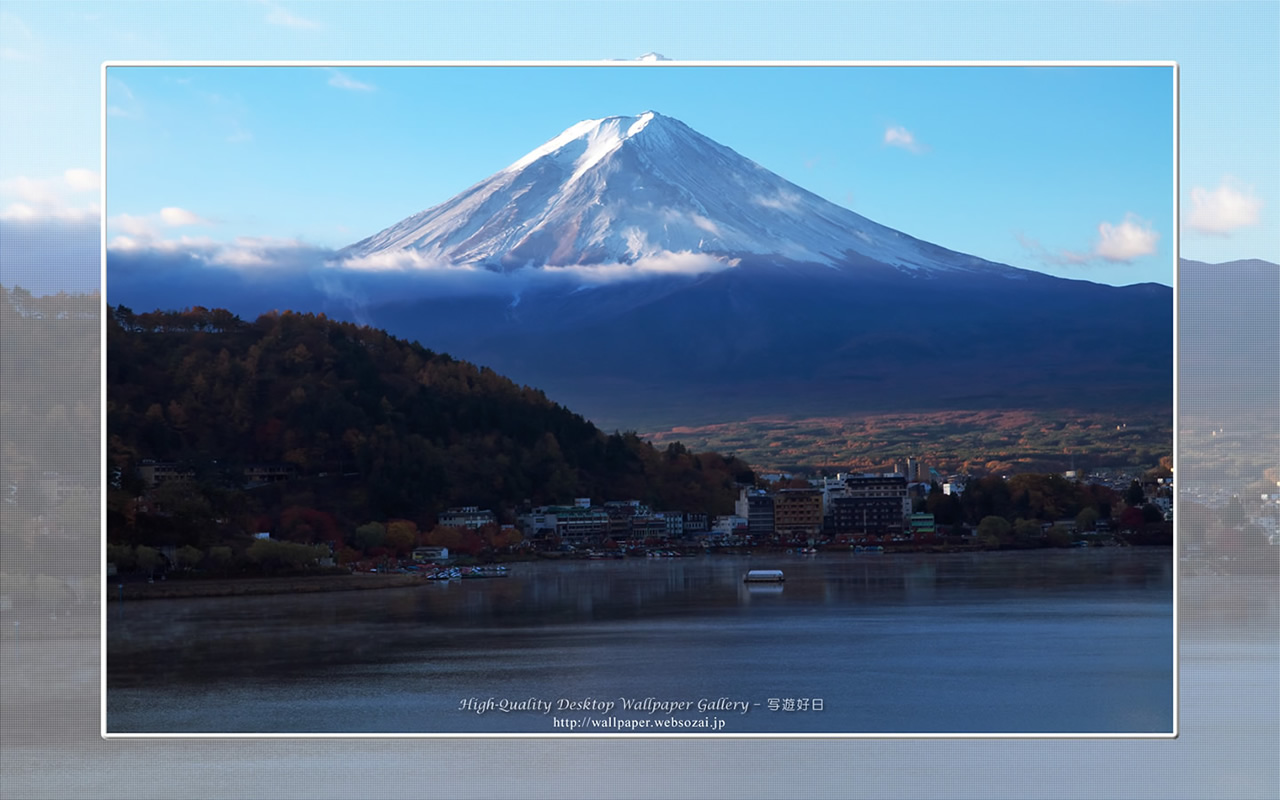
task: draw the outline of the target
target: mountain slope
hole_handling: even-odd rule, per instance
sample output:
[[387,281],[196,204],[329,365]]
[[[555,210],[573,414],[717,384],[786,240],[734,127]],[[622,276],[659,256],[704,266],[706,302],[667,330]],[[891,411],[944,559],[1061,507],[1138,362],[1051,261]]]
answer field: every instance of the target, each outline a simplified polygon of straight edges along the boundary
[[1118,288],[1048,278],[1016,282],[998,279],[954,281],[872,280],[826,270],[802,276],[763,269],[736,269],[690,278],[675,278],[609,286],[583,291],[526,293],[514,310],[498,299],[416,301],[380,306],[370,312],[383,324],[536,385],[606,427],[659,426],[739,420],[758,415],[834,416],[865,411],[1022,408],[1170,408],[1172,404],[1172,290],[1155,284]]

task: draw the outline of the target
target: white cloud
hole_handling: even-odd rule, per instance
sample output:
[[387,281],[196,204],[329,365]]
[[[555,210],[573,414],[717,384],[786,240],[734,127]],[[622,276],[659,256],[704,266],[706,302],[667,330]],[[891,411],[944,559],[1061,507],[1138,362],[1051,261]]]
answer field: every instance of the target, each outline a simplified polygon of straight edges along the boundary
[[287,251],[291,254],[300,249],[305,249],[304,245],[297,240],[272,237],[238,237],[231,243],[217,246],[206,258],[215,265],[245,268],[271,267],[279,264],[280,260],[277,256],[283,251]]
[[1064,248],[1052,253],[1036,239],[1017,233],[1015,235],[1020,244],[1039,260],[1047,264],[1084,266],[1103,261],[1115,263],[1127,263],[1141,257],[1155,253],[1160,235],[1149,224],[1130,212],[1119,225],[1103,221],[1097,226],[1098,237],[1093,247],[1087,251],[1077,251]]
[[51,220],[67,222],[84,222],[98,219],[100,213],[100,206],[96,203],[91,203],[84,207],[65,207],[53,208],[37,207],[21,202],[15,202],[7,205],[0,212],[0,220],[18,222],[37,222]]
[[329,69],[331,75],[328,84],[333,87],[346,90],[357,91],[372,91],[376,88],[374,86],[357,80],[335,69]]
[[116,278],[127,274],[149,281],[162,274],[198,285],[203,280],[224,281],[215,270],[233,271],[241,278],[276,287],[281,293],[319,291],[332,300],[346,305],[359,316],[368,304],[422,297],[489,296],[520,297],[523,292],[541,288],[589,290],[593,287],[660,276],[683,275],[691,276],[737,267],[738,260],[725,260],[699,253],[661,251],[632,262],[521,268],[505,272],[474,264],[454,264],[430,255],[407,250],[361,258],[344,259],[335,252],[290,239],[242,237],[229,242],[218,242],[206,237],[161,238],[123,234],[112,237],[107,249]]
[[108,250],[123,252],[145,252],[160,253],[169,255],[184,254],[194,258],[201,258],[202,252],[216,250],[220,245],[209,237],[193,237],[185,236],[171,240],[158,238],[153,231],[144,227],[128,228],[127,233],[113,237],[108,244]]
[[61,176],[54,178],[33,178],[22,176],[0,180],[0,196],[6,196],[9,200],[0,211],[0,219],[28,222],[49,219],[65,221],[83,221],[98,216],[100,212],[99,204],[91,201],[83,205],[78,204],[73,196],[98,192],[100,179],[97,172],[82,168],[64,170]]
[[766,207],[781,210],[790,210],[795,209],[798,205],[800,200],[799,196],[791,192],[785,190],[774,196],[770,196],[756,195],[752,197],[752,201],[757,204]]
[[82,168],[75,168],[64,171],[63,177],[66,184],[72,191],[83,192],[91,192],[100,190],[100,175],[95,171]]
[[890,126],[884,131],[883,140],[884,145],[902,148],[914,153],[919,153],[923,151],[923,147],[915,138],[914,134],[902,126]]
[[[113,243],[120,239],[119,249],[130,250],[152,247],[170,252],[175,245],[161,240],[159,231],[162,226],[170,228],[188,226],[209,225],[213,223],[188,210],[176,207],[166,207],[157,213],[145,215],[118,214],[108,219],[108,229],[110,233],[119,232],[124,235],[113,239]],[[187,242],[197,242],[187,238]]]
[[277,5],[268,5],[269,11],[265,19],[269,24],[297,29],[310,30],[319,29],[320,23],[300,17]]
[[[691,223],[698,229],[715,236],[722,235],[719,226],[712,220],[695,212],[687,212],[664,207],[656,210],[657,215],[664,226],[682,226],[686,223]],[[649,249],[646,236],[643,249],[632,251],[636,256]],[[633,235],[633,230],[628,228],[627,235]],[[643,236],[643,233],[636,228],[634,232]]]
[[1192,208],[1185,218],[1186,223],[1190,228],[1203,233],[1226,235],[1239,228],[1258,224],[1262,201],[1254,195],[1251,188],[1240,188],[1233,179],[1227,176],[1215,190],[1196,187],[1191,190]]
[[156,236],[154,225],[145,217],[141,217],[128,214],[120,214],[109,220],[109,228],[121,231],[129,238],[150,239]]
[[[114,236],[108,244],[108,251],[127,254],[149,254],[173,257],[180,256],[211,266],[254,270],[294,268],[301,262],[315,262],[318,250],[297,240],[272,237],[239,237],[229,242],[222,242],[206,236],[182,236],[175,239],[165,239],[155,236],[154,232],[141,227],[133,230],[122,228],[126,234]],[[120,222],[118,217],[113,219],[113,223]]]
[[1127,262],[1155,252],[1159,234],[1151,228],[1150,224],[1139,219],[1134,215],[1128,214],[1123,222],[1117,225],[1106,222],[1100,223],[1098,227],[1099,239],[1094,248],[1094,254],[1103,259],[1114,262]]
[[384,272],[418,270],[463,269],[473,269],[469,267],[458,267],[444,260],[411,250],[392,251],[375,253],[371,255],[344,259],[336,263],[335,266],[356,271]]
[[206,225],[210,223],[194,213],[185,209],[174,207],[165,207],[159,213],[160,219],[167,225],[171,227],[198,225]]
[[[535,281],[569,279],[589,286],[661,275],[692,275],[718,271],[737,266],[738,259],[726,260],[718,257],[689,251],[672,252],[664,250],[645,255],[630,262],[618,262],[528,267],[505,274],[521,288]],[[331,262],[331,266],[358,272],[412,272],[421,274],[470,273],[480,276],[497,275],[486,283],[502,278],[502,273],[492,273],[479,265],[454,263],[438,257],[411,250],[398,250]]]
[[132,252],[144,250],[148,247],[147,243],[134,236],[121,234],[114,237],[108,244],[108,250],[124,252]]
[[0,192],[15,196],[23,203],[38,206],[55,204],[61,202],[61,194],[53,180],[43,179],[35,179],[23,176],[19,176],[0,182]]
[[686,251],[660,251],[637,259],[630,263],[609,263],[582,265],[548,266],[530,272],[543,274],[548,277],[571,276],[588,285],[597,285],[664,275],[695,275],[723,270],[738,266],[739,259],[723,259],[711,255]]
[[700,229],[717,236],[721,234],[719,228],[713,220],[692,212],[689,216],[690,220]]

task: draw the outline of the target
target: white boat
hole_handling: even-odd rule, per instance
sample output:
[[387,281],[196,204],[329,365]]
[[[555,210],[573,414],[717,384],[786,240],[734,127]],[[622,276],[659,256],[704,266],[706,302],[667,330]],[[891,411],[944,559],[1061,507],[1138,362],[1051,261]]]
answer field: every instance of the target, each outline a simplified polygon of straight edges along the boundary
[[755,569],[747,572],[744,578],[744,582],[768,582],[779,583],[784,581],[784,575],[782,570],[772,569]]

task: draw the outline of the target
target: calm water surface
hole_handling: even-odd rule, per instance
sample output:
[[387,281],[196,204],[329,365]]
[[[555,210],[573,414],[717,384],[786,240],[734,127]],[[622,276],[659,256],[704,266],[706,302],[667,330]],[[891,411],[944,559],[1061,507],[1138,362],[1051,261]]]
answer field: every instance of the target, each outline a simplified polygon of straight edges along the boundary
[[[107,612],[107,722],[109,732],[618,733],[584,726],[673,719],[712,728],[648,729],[648,733],[995,733],[1169,733],[1173,726],[1172,550],[1165,548],[947,555],[704,556],[691,558],[513,564],[510,578],[430,583],[414,588],[283,596],[192,599],[113,604]],[[741,579],[749,568],[785,569],[784,586],[745,586]],[[698,710],[697,702],[722,700],[748,708]],[[625,698],[659,709],[625,710]],[[661,706],[691,703],[677,712]]]

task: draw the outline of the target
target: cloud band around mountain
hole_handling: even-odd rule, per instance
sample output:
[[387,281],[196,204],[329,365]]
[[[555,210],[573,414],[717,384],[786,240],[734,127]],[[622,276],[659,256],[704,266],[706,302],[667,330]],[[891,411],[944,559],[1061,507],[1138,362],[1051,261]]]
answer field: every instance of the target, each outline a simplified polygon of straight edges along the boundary
[[83,199],[85,195],[96,195],[100,188],[99,172],[83,168],[71,168],[54,178],[35,178],[20,176],[0,181],[0,196],[5,198],[3,207],[0,207],[0,219],[8,221],[34,222],[47,221],[78,222],[90,220],[99,216],[100,208],[97,202]]

